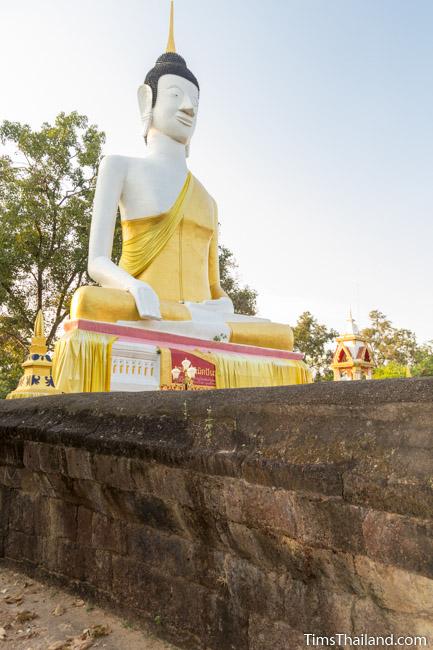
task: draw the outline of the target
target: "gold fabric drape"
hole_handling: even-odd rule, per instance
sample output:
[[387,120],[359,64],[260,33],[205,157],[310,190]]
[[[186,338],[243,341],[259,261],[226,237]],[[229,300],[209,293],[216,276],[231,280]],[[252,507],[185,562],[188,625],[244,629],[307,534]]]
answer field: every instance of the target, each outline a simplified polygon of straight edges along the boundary
[[[215,365],[216,375],[216,389],[232,388],[265,387],[313,383],[311,372],[303,361],[287,359],[274,359],[253,357],[246,355],[233,355],[216,352],[212,353],[204,353],[195,349],[192,354]],[[170,348],[161,348],[161,385],[172,385],[171,371],[172,367]]]
[[[184,185],[175,203],[168,213],[149,218],[122,221],[122,253],[119,266],[136,278],[145,271],[145,270],[160,253],[170,240],[183,217],[182,206],[191,183],[192,175],[189,171]],[[139,222],[143,222],[144,230],[131,236],[129,223],[133,224],[135,231]]]
[[216,388],[238,388],[279,386],[312,383],[311,372],[303,361],[284,359],[255,358],[245,355],[232,356],[219,353],[201,355],[216,364]]
[[160,356],[160,386],[171,386],[172,382],[172,376],[171,372],[172,368],[172,361],[171,350],[168,348],[159,348]]
[[61,338],[55,345],[52,373],[56,388],[66,393],[91,392],[109,392],[111,380],[111,347],[117,337],[99,333],[76,329]]

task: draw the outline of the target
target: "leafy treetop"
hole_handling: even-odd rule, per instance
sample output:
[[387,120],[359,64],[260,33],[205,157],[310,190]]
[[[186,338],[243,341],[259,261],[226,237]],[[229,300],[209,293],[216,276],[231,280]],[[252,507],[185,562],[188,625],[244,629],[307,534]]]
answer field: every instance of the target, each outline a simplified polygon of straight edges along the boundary
[[304,311],[299,317],[296,324],[293,329],[295,344],[295,350],[304,353],[307,365],[312,369],[315,377],[315,381],[332,379],[333,375],[330,369],[330,365],[332,361],[333,352],[330,346],[338,335],[337,331],[322,324],[308,311]]
[[14,382],[29,342],[36,314],[42,308],[47,326],[48,345],[52,342],[60,325],[68,313],[71,295],[86,277],[89,226],[96,176],[105,137],[94,125],[89,125],[86,117],[75,112],[70,114],[60,113],[52,124],[44,123],[39,131],[32,130],[29,125],[5,120],[0,126],[0,140],[5,149],[0,158],[0,343],[2,351],[0,358],[0,391],[4,392],[2,382]]
[[392,361],[405,366],[415,364],[419,358],[420,349],[417,343],[415,334],[411,330],[402,328],[400,329],[394,327],[389,319],[383,313],[378,310],[374,310],[369,313],[370,325],[362,330],[361,334],[367,338],[372,348],[375,365],[381,366]]
[[257,298],[257,292],[248,286],[241,286],[237,276],[237,271],[238,267],[233,254],[226,246],[219,245],[219,257],[220,279],[222,287],[233,301],[236,313],[248,315],[255,315],[257,310],[256,304]]

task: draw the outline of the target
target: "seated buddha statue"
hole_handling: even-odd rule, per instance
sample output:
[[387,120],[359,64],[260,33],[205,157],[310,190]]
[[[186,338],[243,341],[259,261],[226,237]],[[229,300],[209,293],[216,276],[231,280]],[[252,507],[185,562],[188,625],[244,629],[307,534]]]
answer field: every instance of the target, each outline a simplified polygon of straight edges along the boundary
[[[99,168],[91,226],[88,265],[89,274],[100,286],[81,287],[74,295],[71,307],[71,318],[110,322],[210,340],[216,338],[230,342],[289,350],[293,348],[293,335],[289,326],[273,323],[268,320],[234,313],[233,303],[220,285],[218,250],[218,219],[216,203],[196,177],[187,168],[187,158],[197,119],[199,100],[199,83],[181,56],[176,53],[173,34],[173,8],[172,4],[169,37],[166,53],[159,57],[138,90],[138,100],[148,154],[143,159],[114,155],[104,157]],[[111,258],[115,224],[119,207],[122,231],[122,253],[118,266]]]

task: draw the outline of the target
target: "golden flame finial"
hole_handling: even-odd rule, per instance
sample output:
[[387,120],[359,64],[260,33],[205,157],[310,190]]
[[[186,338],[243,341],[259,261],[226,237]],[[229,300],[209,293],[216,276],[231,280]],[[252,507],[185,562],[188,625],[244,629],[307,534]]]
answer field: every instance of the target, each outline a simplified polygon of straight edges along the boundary
[[52,375],[52,361],[46,343],[46,339],[44,335],[44,320],[42,310],[39,310],[36,317],[34,327],[34,332],[26,359],[22,365],[24,373],[20,379],[17,388],[7,395],[6,399],[12,399],[36,397],[59,394],[61,391],[56,389]]
[[34,336],[39,337],[43,337],[44,335],[44,322],[43,313],[41,309],[40,309],[37,314],[34,327]]
[[174,37],[174,0],[171,0],[170,14],[170,18],[169,33],[166,51],[168,53],[176,53],[176,49]]

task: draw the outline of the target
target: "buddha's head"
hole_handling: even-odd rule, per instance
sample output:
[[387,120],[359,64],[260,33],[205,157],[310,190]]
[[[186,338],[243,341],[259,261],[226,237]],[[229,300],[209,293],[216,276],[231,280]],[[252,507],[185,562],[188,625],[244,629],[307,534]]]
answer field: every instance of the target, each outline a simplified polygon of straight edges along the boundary
[[171,6],[170,31],[166,53],[158,58],[155,65],[146,76],[144,84],[138,88],[138,98],[145,139],[152,130],[161,132],[178,142],[185,145],[188,153],[189,144],[195,129],[199,102],[199,85],[195,76],[188,68],[184,59],[175,52],[173,29],[173,2]]

